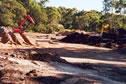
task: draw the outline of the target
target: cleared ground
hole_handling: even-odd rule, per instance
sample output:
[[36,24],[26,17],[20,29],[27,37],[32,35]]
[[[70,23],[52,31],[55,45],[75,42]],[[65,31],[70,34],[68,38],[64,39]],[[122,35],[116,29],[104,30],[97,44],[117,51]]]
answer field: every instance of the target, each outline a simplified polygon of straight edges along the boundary
[[[63,38],[61,37],[53,35],[43,34],[27,33],[26,35],[33,39],[37,41],[39,45],[35,46],[26,45],[20,46],[22,45],[16,45],[4,44],[0,43],[1,48],[0,49],[0,55],[1,53],[0,60],[0,80],[1,84],[9,83],[20,84],[125,84],[126,82],[126,50],[124,49],[120,49],[114,50],[107,48],[103,48],[85,45],[83,44],[77,44],[65,43],[57,41],[51,40],[51,38],[54,39],[54,37],[60,39],[58,38]],[[56,60],[53,59],[55,58]],[[66,61],[63,60],[65,59]]]

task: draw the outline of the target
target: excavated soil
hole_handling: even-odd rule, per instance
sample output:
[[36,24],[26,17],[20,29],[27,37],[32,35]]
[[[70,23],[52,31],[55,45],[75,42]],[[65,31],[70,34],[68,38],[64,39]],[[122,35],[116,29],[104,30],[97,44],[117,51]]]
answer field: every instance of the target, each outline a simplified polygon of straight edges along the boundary
[[66,35],[68,36],[60,40],[60,41],[69,43],[73,43],[86,44],[99,47],[102,47],[115,49],[122,48],[126,48],[126,39],[125,35],[126,34],[122,35],[120,33],[118,37],[116,34],[110,34],[104,33],[102,37],[102,39],[99,34],[93,35],[95,34],[91,35],[93,34],[87,34],[75,32],[75,33],[68,35]]

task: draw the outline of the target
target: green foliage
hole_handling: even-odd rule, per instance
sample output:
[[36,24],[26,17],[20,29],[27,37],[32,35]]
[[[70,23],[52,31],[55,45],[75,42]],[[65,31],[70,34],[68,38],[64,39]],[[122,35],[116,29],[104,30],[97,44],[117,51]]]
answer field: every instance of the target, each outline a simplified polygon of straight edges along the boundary
[[[110,9],[107,11],[110,11],[112,8],[112,12],[107,12],[105,15],[103,15],[101,19],[102,19],[102,22],[108,23],[112,26],[110,27],[119,28],[126,28],[125,24],[126,18],[124,15],[125,15],[125,13],[126,1],[124,0],[104,0],[103,3],[105,9],[105,7]],[[107,10],[103,10],[104,12]],[[115,10],[115,14],[114,12]]]
[[40,24],[36,26],[32,29],[36,32],[41,32],[39,33],[43,32],[46,32],[47,30],[44,24]]
[[44,4],[50,0],[40,0],[40,4],[39,2],[40,5],[46,5]]
[[[42,4],[36,2],[36,0],[22,0],[22,2],[21,2],[24,6],[26,9],[28,14],[31,15],[31,16],[35,22],[35,26],[33,29],[32,27],[33,31],[38,32],[40,32],[41,28],[40,29],[40,25],[43,26],[41,25],[46,25],[46,24],[48,21],[48,19],[45,8]],[[26,25],[24,26],[27,31],[28,29],[28,27],[30,31],[32,29],[28,26]],[[39,27],[38,28],[38,29],[35,28]]]
[[25,32],[29,32],[33,33],[35,31],[32,29],[27,29],[29,30],[25,30]]
[[109,12],[107,11],[110,11],[111,7],[111,0],[104,0],[103,3],[103,12],[104,10],[105,14]]
[[50,24],[54,24],[60,21],[61,20],[61,16],[57,8],[53,7],[47,7],[46,9],[48,16],[48,20],[49,18],[48,23]]
[[16,27],[21,19],[25,16],[26,16],[26,12],[27,13],[24,7],[22,6],[24,5],[22,5],[15,0],[1,0],[2,5],[1,3],[0,8],[1,15],[0,13],[1,17],[0,19],[1,25],[9,26],[13,26]]
[[72,25],[73,27],[72,23],[73,24],[75,14],[77,13],[77,9],[75,8],[70,8],[66,9],[65,7],[59,7],[59,11],[62,16],[61,18],[62,18],[60,22],[62,24],[63,24],[66,29],[69,29],[70,27],[70,30]]
[[[44,4],[50,0],[40,0],[40,2],[38,2],[35,0],[0,0],[0,25],[3,26],[11,26],[17,28],[20,23],[28,14],[32,17],[35,22],[35,25],[33,26],[28,22],[30,21],[26,21],[23,26],[24,30],[28,32],[38,32],[51,33],[60,31],[64,31],[64,29],[70,29],[72,30],[79,29],[87,31],[100,31],[101,27],[102,24],[105,23],[110,24],[111,27],[118,28],[126,28],[126,16],[124,16],[124,15],[126,11],[125,9],[126,5],[126,1],[124,0],[103,0],[103,6],[104,4],[103,11],[103,12],[99,12],[94,10],[90,11],[83,11],[85,10],[79,11],[75,8],[71,8],[59,7],[60,8],[52,7],[46,7]],[[104,12],[104,14],[102,13]]]
[[63,25],[59,24],[52,24],[51,26],[49,25],[46,26],[47,30],[46,29],[46,33],[49,33],[60,32],[64,31],[64,29]]
[[56,32],[64,30],[64,27],[59,26],[59,21],[61,21],[61,15],[58,9],[59,8],[51,7],[47,7],[46,9],[48,16],[48,24],[47,28],[50,33]]

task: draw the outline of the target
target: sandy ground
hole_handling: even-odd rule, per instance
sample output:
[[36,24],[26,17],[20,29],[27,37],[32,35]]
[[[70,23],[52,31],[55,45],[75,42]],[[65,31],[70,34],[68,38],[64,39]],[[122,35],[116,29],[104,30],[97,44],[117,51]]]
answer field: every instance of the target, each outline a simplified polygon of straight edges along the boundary
[[[35,46],[31,46],[27,45],[27,46],[14,45],[4,44],[0,43],[0,71],[0,84],[10,83],[19,84],[126,84],[126,56],[125,49],[119,50],[114,50],[106,48],[103,48],[91,46],[80,44],[76,44],[64,43],[57,41],[51,41],[50,39],[56,36],[54,35],[40,34],[30,33],[26,33],[26,35],[34,39],[38,42],[39,45]],[[39,53],[54,53],[56,54],[67,61],[67,63],[56,62],[50,61],[51,62],[46,62],[34,60],[28,60],[19,58],[12,55],[14,55],[19,52],[17,51],[23,51],[23,56],[25,52],[34,51],[35,51]],[[5,71],[7,72],[5,74],[4,70]],[[11,72],[15,72],[16,73],[11,73]],[[17,80],[19,81],[17,83],[16,79]],[[55,38],[59,38],[61,37],[57,37]],[[10,79],[13,78],[15,79]]]

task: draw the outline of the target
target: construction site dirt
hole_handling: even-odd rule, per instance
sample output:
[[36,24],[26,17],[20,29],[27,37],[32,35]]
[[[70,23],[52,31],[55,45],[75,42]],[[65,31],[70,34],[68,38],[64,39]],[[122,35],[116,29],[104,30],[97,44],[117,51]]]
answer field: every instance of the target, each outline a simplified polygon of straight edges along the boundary
[[[92,32],[82,32],[84,33],[72,31],[68,36],[62,35],[60,32],[60,35],[56,34],[52,34],[32,33],[24,33],[25,36],[34,44],[32,45],[25,41],[24,40],[20,34],[13,34],[15,35],[17,40],[12,39],[12,35],[9,33],[2,34],[1,38],[0,47],[0,84],[125,84],[126,82],[126,61],[125,44],[125,40],[121,41],[123,39],[117,40],[115,40],[114,35],[110,38],[108,34],[104,34],[103,39],[99,37],[99,34]],[[5,36],[10,39],[9,40],[5,39],[4,40]],[[18,39],[21,44],[17,43]],[[112,41],[108,40],[108,38],[112,40]],[[107,35],[107,40],[105,39],[106,37]],[[111,47],[110,45],[109,43],[111,43]]]
[[74,33],[67,35],[68,36],[64,38],[59,41],[70,43],[74,43],[85,44],[93,46],[102,47],[114,49],[125,48],[126,47],[125,43],[126,45],[126,34],[121,34],[123,33],[117,34],[119,35],[113,34],[103,33],[102,37],[101,38],[99,33],[98,35],[98,33],[94,35],[93,33],[93,36],[90,32],[90,34],[87,34],[75,32]]

